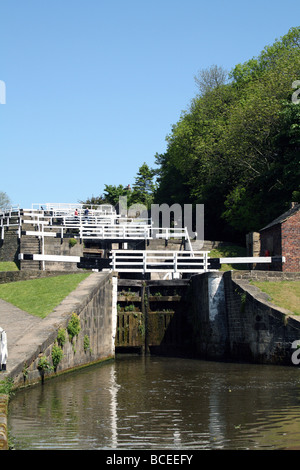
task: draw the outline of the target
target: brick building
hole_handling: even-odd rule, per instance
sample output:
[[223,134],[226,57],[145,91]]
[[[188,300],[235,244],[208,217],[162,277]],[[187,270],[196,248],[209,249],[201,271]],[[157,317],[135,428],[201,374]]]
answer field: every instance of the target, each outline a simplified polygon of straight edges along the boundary
[[262,229],[260,231],[260,256],[284,256],[286,259],[285,263],[275,263],[269,268],[272,270],[278,270],[288,272],[300,272],[300,203],[292,203],[291,208]]

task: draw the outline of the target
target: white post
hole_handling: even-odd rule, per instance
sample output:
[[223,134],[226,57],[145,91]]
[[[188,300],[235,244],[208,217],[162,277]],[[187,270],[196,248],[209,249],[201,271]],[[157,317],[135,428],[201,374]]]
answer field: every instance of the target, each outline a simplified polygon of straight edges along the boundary
[[116,263],[116,252],[112,252],[112,270],[115,271],[116,269],[116,265],[115,267]]
[[0,326],[0,371],[2,370],[6,370],[6,364],[8,355],[7,348],[7,338],[6,333]]
[[[45,253],[44,244],[44,226],[42,223],[42,238],[41,236],[42,242],[42,255],[46,254]],[[45,270],[45,262],[43,259],[42,264],[42,270]]]
[[204,252],[203,265],[205,273],[206,272],[208,271],[208,256],[207,252]]
[[177,271],[177,252],[174,252],[173,257],[174,269],[174,273],[178,272]]
[[117,276],[112,276],[112,352],[111,352],[113,356],[115,352],[115,340],[117,325],[117,301],[118,287],[117,282],[118,284],[118,280]]

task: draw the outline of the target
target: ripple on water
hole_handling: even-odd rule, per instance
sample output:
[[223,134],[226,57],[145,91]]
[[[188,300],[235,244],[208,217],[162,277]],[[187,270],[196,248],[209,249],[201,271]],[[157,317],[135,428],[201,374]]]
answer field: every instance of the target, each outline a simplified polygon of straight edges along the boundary
[[299,370],[291,368],[214,363],[185,359],[129,357],[93,367],[46,382],[44,386],[36,386],[16,392],[9,405],[9,426],[16,449],[174,449],[267,449],[296,448],[300,440]]

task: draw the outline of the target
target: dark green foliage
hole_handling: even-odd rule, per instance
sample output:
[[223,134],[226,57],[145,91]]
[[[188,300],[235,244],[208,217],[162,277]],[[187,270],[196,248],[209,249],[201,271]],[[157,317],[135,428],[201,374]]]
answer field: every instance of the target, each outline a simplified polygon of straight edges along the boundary
[[155,195],[155,203],[201,203],[205,205],[205,238],[238,240],[243,241],[246,232],[258,230],[288,208],[291,201],[299,201],[300,105],[292,102],[293,82],[300,79],[300,27],[290,29],[287,35],[264,49],[259,57],[250,60],[244,64],[237,65],[231,73],[229,82],[215,87],[209,87],[207,91],[194,99],[188,111],[184,113],[167,138],[168,145],[165,154],[157,155],[158,175],[158,188]]
[[63,357],[63,352],[60,346],[56,343],[53,346],[51,355],[54,369],[56,372],[57,367],[59,363]]
[[132,190],[126,186],[106,186],[104,195],[98,198],[99,203],[108,202],[116,206],[120,196],[127,196],[127,206],[138,203],[145,204],[149,210],[150,204],[204,204],[205,239],[228,240],[244,243],[246,232],[257,231],[287,209],[292,201],[300,202],[300,167],[299,163],[300,145],[300,103],[291,102],[295,91],[293,84],[300,80],[300,27],[294,27],[283,37],[263,49],[260,55],[242,64],[237,64],[231,72],[228,81],[224,70],[215,66],[199,73],[197,81],[201,93],[193,99],[188,110],[184,112],[167,137],[167,148],[165,153],[156,155],[157,170],[150,169],[145,162],[139,169]]
[[73,341],[73,338],[78,335],[81,329],[80,324],[80,320],[78,316],[75,312],[73,312],[67,326],[67,330],[71,341]]

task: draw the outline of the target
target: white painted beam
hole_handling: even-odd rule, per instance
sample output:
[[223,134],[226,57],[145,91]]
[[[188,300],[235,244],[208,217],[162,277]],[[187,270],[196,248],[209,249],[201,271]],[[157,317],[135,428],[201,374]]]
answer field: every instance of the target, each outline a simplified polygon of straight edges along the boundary
[[229,264],[256,263],[271,263],[275,261],[281,262],[279,261],[285,262],[285,257],[281,257],[279,256],[277,257],[233,257],[219,258],[219,262],[222,264]]

